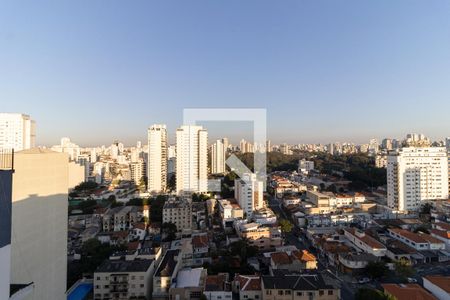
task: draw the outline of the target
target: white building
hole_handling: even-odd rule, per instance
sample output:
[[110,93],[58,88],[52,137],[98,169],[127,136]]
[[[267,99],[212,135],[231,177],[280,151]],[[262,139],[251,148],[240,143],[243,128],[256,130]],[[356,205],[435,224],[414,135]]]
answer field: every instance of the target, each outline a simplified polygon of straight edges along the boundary
[[148,179],[148,191],[157,193],[165,191],[167,184],[167,132],[166,125],[156,124],[151,126],[148,130],[148,169],[147,173]]
[[207,132],[202,126],[188,126],[184,125],[177,129],[176,134],[176,150],[177,154],[176,165],[176,190],[178,194],[186,192],[191,193],[191,192],[200,193],[207,192]]
[[235,179],[235,198],[249,219],[254,211],[263,208],[264,204],[263,199],[263,181],[258,181],[255,174],[244,174],[242,179]]
[[35,147],[35,139],[36,135],[35,130],[35,121],[31,119],[29,115],[22,114],[16,113],[0,113],[0,149],[13,149],[16,151],[20,151],[25,149],[29,149]]
[[302,160],[299,160],[299,164],[298,171],[300,173],[308,174],[311,170],[314,170],[314,162],[312,161],[308,161],[304,159],[300,159]]
[[388,156],[387,173],[388,195],[388,206],[392,209],[400,211],[411,211],[418,210],[422,204],[422,201],[432,200],[447,199],[449,195],[448,168],[448,159],[447,152],[445,147],[425,147],[421,148],[411,147],[407,147],[395,152],[390,152]]
[[66,137],[62,137],[64,138],[61,138],[60,145],[55,145],[51,147],[51,150],[57,152],[63,153],[67,153],[69,155],[69,159],[74,161],[78,161],[78,158],[80,154],[80,147],[76,144],[72,142],[71,142],[70,138]]
[[218,140],[213,144],[211,146],[211,173],[214,174],[221,174],[225,173],[225,162],[226,158],[225,155],[226,151],[225,144],[222,140]]

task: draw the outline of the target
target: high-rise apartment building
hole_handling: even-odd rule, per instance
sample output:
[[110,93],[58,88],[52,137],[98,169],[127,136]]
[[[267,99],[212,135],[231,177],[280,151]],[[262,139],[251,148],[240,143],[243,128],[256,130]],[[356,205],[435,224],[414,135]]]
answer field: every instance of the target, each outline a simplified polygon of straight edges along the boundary
[[148,130],[148,169],[147,173],[148,179],[148,192],[158,193],[166,191],[167,181],[167,162],[168,158],[167,154],[167,141],[167,132],[166,125],[158,124],[153,124]]
[[17,152],[25,149],[29,149],[35,147],[35,136],[36,138],[35,129],[35,121],[31,119],[29,115],[22,114],[16,113],[0,113],[0,149],[13,149]]
[[178,194],[187,193],[200,193],[207,192],[207,164],[208,160],[207,149],[207,131],[201,126],[188,126],[184,125],[177,129],[176,134],[176,151],[177,155],[176,162],[176,190]]
[[218,140],[213,144],[211,146],[211,173],[214,174],[221,174],[225,173],[225,159],[226,161],[225,152],[226,154],[225,144],[223,140]]
[[449,194],[448,169],[448,155],[445,147],[406,147],[397,151],[389,153],[387,162],[388,206],[392,209],[400,211],[414,211],[420,209],[422,201],[431,200],[448,199]]
[[235,198],[240,206],[246,214],[249,219],[254,211],[263,208],[263,181],[258,181],[255,174],[244,174],[242,178],[235,180]]
[[145,178],[146,174],[146,164],[144,160],[144,159],[141,158],[139,161],[130,163],[131,180],[134,181],[135,185],[140,185],[142,179]]

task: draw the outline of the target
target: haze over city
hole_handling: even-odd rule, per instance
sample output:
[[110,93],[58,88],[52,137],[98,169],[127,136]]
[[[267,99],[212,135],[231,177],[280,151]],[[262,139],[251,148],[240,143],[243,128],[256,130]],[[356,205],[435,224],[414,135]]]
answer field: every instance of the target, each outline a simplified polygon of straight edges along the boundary
[[87,0],[29,1],[7,0],[0,2],[0,300],[450,300],[450,23],[450,1],[436,0],[223,0]]
[[[254,107],[267,109],[269,138],[277,143],[323,143],[337,141],[367,142],[368,138],[401,137],[410,132],[422,132],[434,139],[443,139],[450,124],[447,114],[450,108],[450,59],[450,22],[448,1],[344,1],[285,1],[281,4],[271,1],[134,1],[129,5],[122,5],[121,1],[31,2],[3,1],[0,11],[0,43],[2,47],[0,81],[0,96],[3,111],[29,113],[39,124],[38,144],[48,146],[57,143],[60,137],[69,136],[81,145],[90,146],[106,144],[118,139],[129,145],[145,138],[146,129],[153,123],[167,123],[170,134],[182,123],[182,108],[203,107]],[[218,132],[217,136],[241,137],[237,132]]]

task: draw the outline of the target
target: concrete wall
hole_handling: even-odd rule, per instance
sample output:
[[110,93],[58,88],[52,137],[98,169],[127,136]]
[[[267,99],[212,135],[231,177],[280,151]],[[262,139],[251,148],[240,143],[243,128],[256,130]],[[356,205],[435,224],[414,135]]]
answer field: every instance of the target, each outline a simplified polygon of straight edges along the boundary
[[12,239],[11,251],[12,255],[11,270],[11,278],[13,283],[27,283],[34,282],[35,289],[28,299],[40,300],[44,299],[65,300],[67,268],[67,228],[68,156],[64,153],[58,153],[36,148],[15,153],[15,172],[13,176]]
[[9,299],[10,283],[10,279],[11,243],[11,225],[12,179],[12,170],[0,170],[0,267],[0,299]]

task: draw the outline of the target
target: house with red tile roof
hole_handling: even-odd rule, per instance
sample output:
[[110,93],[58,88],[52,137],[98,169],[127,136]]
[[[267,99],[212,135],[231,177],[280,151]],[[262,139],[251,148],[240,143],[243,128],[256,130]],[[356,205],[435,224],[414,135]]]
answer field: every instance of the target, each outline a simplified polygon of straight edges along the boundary
[[261,278],[256,275],[242,275],[236,274],[234,280],[232,284],[233,292],[239,294],[239,300],[258,299],[262,299],[261,284]]

